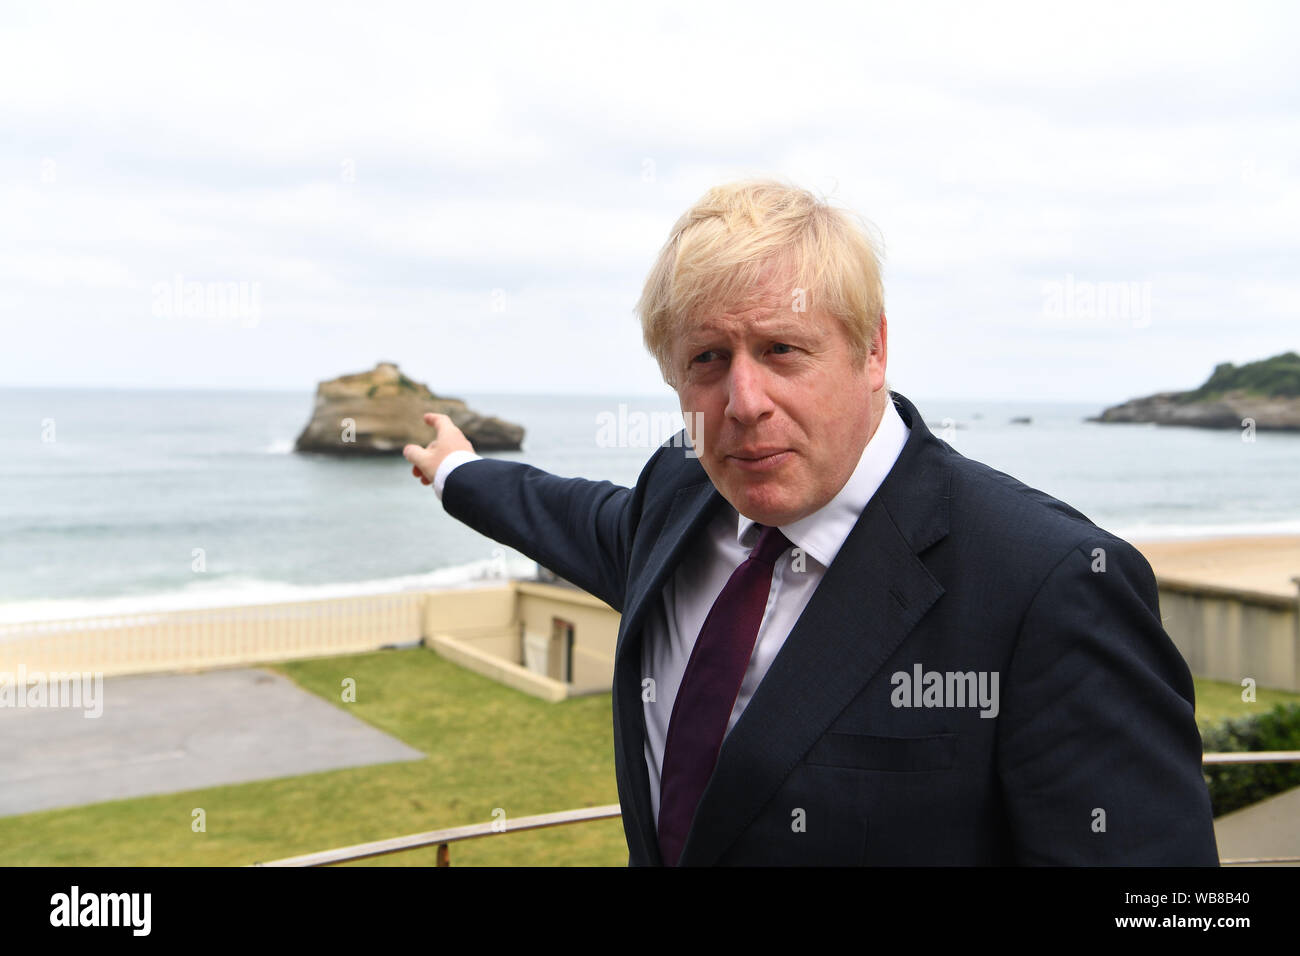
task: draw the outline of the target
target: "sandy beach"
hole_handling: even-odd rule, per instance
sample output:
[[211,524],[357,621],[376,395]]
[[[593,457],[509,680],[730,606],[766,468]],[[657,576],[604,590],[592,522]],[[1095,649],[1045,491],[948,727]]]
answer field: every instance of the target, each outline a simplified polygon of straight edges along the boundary
[[1281,535],[1277,536],[1251,536],[1145,542],[1132,542],[1147,559],[1157,575],[1186,581],[1247,589],[1290,597],[1297,596],[1297,586],[1291,579],[1300,576],[1300,536]]

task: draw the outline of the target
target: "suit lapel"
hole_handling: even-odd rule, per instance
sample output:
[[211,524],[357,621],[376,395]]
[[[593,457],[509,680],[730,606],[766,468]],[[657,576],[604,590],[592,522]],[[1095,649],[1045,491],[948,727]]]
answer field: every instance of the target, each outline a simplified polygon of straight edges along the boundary
[[615,653],[614,700],[613,712],[616,747],[616,772],[624,814],[625,832],[631,845],[633,859],[659,865],[662,859],[650,800],[648,774],[644,753],[645,730],[642,694],[642,633],[652,602],[660,600],[665,582],[680,562],[685,549],[724,500],[705,476],[704,480],[679,488],[675,495],[661,533],[655,541],[642,580],[628,583],[636,589],[624,616]]
[[[771,799],[785,778],[848,703],[861,691],[944,591],[917,555],[947,533],[950,472],[941,443],[933,437],[910,402],[895,393],[894,400],[911,433],[896,463],[865,509],[722,748],[717,765],[699,805],[680,860],[681,865],[713,865]],[[654,859],[658,859],[657,841],[650,830]]]

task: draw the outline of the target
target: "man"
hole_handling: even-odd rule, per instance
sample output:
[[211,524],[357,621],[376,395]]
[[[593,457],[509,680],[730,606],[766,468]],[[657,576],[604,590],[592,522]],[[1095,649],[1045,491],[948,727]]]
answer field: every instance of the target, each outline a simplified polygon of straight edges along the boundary
[[758,181],[716,187],[679,220],[651,272],[638,308],[647,345],[679,398],[690,441],[668,443],[653,453],[634,488],[553,476],[524,464],[480,459],[446,416],[427,416],[439,435],[428,447],[406,446],[414,474],[435,488],[449,513],[593,593],[622,613],[613,684],[616,773],[631,864],[1073,864],[1215,865],[1217,857],[1188,668],[1161,627],[1154,576],[1138,552],[1060,501],[961,455],[931,434],[913,403],[886,387],[887,329],[877,256],[851,217],[784,183]]

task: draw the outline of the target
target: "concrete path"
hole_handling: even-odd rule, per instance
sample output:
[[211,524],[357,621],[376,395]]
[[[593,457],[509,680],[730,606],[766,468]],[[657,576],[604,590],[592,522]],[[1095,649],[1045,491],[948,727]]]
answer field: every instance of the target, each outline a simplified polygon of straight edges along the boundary
[[[1216,839],[1221,860],[1258,858],[1300,857],[1300,787],[1296,787],[1215,819]],[[1295,863],[1274,865],[1300,865]]]
[[86,717],[91,708],[0,706],[0,816],[97,802],[387,762],[422,759],[425,755],[268,670],[241,668],[190,674],[167,674],[104,678],[101,717]]

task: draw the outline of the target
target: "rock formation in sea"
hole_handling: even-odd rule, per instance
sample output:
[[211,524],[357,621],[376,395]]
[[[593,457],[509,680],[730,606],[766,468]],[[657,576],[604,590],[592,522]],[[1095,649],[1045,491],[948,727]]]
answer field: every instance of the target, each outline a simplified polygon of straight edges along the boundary
[[311,419],[296,440],[295,450],[344,456],[400,454],[406,444],[427,445],[435,436],[434,430],[423,422],[424,412],[438,412],[448,415],[479,452],[520,449],[524,433],[521,426],[475,412],[459,399],[436,396],[426,385],[409,380],[393,362],[380,362],[373,370],[339,377],[319,384]]
[[1244,428],[1252,421],[1256,430],[1300,430],[1300,353],[1289,352],[1238,367],[1229,362],[1218,365],[1208,380],[1196,390],[1181,392],[1163,392],[1132,400],[1106,409],[1098,416],[1087,420],[1101,422],[1136,422],[1214,428]]

